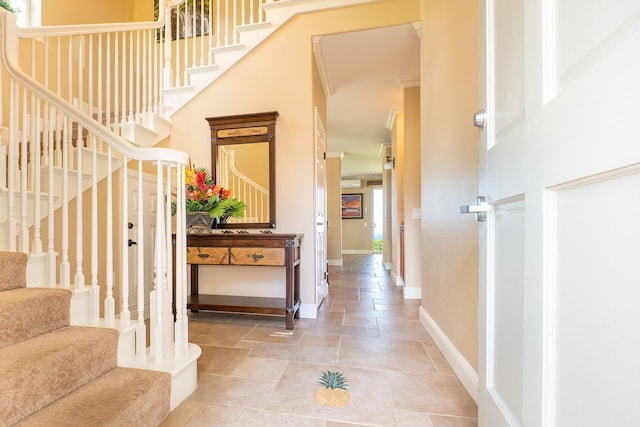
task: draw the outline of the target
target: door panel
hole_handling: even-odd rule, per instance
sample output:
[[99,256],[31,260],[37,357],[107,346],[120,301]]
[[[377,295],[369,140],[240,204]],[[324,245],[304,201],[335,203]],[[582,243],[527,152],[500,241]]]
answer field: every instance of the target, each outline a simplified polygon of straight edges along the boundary
[[640,299],[640,264],[637,257],[640,252],[640,224],[637,220],[640,216],[640,174],[636,173],[570,188],[556,192],[557,220],[557,295],[556,364],[557,426],[574,425],[630,425],[638,422],[629,420],[637,406],[637,397],[640,393],[640,371],[636,368],[640,355],[640,311],[637,306]]
[[636,424],[632,400],[640,391],[640,342],[639,282],[640,224],[640,146],[637,134],[640,92],[640,4],[635,0],[480,0],[481,107],[487,110],[487,125],[480,133],[480,195],[487,197],[492,207],[484,227],[480,226],[480,291],[479,426],[583,427]]
[[569,80],[575,75],[575,71],[582,69],[601,55],[611,50],[612,44],[616,44],[637,27],[640,16],[640,5],[637,0],[593,0],[586,2],[579,0],[557,0],[558,71],[561,81]]
[[490,360],[493,377],[493,394],[504,402],[504,408],[510,413],[508,417],[516,419],[521,423],[523,419],[523,338],[524,332],[523,319],[524,277],[522,273],[524,269],[525,205],[523,199],[495,206],[495,287],[493,291],[494,322],[493,331],[493,356]]
[[502,83],[496,86],[495,99],[495,130],[499,142],[499,137],[502,133],[521,122],[524,116],[524,93],[523,20],[524,0],[496,0],[495,29],[495,79]]

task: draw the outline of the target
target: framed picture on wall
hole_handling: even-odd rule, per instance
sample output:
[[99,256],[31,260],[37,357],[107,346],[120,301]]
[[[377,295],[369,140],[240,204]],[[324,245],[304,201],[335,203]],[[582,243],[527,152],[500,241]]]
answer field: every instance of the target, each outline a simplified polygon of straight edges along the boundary
[[354,194],[342,194],[341,207],[342,219],[359,219],[363,218],[362,207],[363,193],[356,193]]

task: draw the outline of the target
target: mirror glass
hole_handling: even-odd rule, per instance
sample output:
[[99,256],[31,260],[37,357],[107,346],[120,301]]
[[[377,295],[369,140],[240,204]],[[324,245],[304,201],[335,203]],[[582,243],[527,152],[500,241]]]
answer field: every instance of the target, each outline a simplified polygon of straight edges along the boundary
[[244,218],[230,218],[226,224],[217,224],[218,228],[228,229],[251,228],[275,228],[275,121],[278,112],[247,115],[208,118],[211,129],[211,154],[213,179],[218,184],[231,189],[233,197],[246,203]]

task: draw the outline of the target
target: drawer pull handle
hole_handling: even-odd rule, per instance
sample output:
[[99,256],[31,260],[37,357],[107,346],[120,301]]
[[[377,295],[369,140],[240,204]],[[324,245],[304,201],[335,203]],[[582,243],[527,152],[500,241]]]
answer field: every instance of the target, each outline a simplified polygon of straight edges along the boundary
[[257,262],[263,258],[264,258],[264,255],[258,254],[254,254],[251,256],[255,262]]
[[197,255],[199,256],[198,257],[204,260],[205,259],[209,257],[210,255],[206,253],[201,253]]

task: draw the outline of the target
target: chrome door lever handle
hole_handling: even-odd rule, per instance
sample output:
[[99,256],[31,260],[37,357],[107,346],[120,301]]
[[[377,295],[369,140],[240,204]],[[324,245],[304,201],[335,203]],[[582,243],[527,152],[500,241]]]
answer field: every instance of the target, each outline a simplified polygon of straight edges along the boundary
[[473,114],[473,125],[478,128],[483,130],[486,125],[487,117],[487,115],[486,110],[482,109]]
[[486,219],[486,212],[490,210],[490,206],[487,201],[486,197],[478,196],[476,199],[476,205],[461,205],[459,209],[461,214],[474,213],[476,217],[476,221],[480,222],[484,222]]

